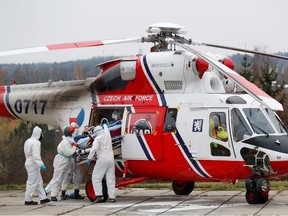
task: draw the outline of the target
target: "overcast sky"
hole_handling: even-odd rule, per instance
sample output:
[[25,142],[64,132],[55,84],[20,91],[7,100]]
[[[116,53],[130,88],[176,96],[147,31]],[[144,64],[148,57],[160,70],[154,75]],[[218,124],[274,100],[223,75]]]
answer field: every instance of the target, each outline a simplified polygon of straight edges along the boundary
[[[259,46],[267,52],[288,51],[288,1],[284,0],[181,0],[174,1],[162,0],[147,0],[143,1],[131,0],[14,0],[1,0],[0,7],[0,24],[1,28],[0,39],[0,51],[60,43],[124,38],[131,37],[146,36],[146,29],[148,25],[160,22],[169,22],[178,24],[186,27],[188,31],[185,37],[209,43],[252,49]],[[135,44],[122,44],[100,47],[39,53],[25,54],[0,58],[0,63],[13,63],[48,62],[83,59],[105,55],[133,55],[139,53],[140,49],[145,53],[151,45]],[[223,54],[230,53],[213,48],[214,52]]]

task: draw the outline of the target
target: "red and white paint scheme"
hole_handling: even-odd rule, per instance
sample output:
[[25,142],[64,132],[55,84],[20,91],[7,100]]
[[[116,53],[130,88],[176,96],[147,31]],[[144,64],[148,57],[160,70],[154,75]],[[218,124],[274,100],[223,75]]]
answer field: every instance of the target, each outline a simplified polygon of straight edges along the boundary
[[[87,42],[48,46],[48,49],[83,47],[117,43],[138,42],[150,42],[154,43],[150,53],[127,58],[118,59],[100,64],[101,72],[97,77],[84,80],[53,82],[33,84],[4,86],[0,87],[0,115],[9,118],[17,118],[27,121],[46,124],[51,128],[61,128],[76,120],[80,127],[98,125],[103,118],[112,121],[112,114],[116,109],[122,113],[121,132],[121,143],[115,150],[116,175],[123,178],[116,186],[123,186],[148,179],[171,180],[175,194],[187,195],[193,190],[195,182],[235,182],[240,179],[246,179],[246,201],[251,204],[268,202],[269,179],[278,178],[288,173],[288,138],[286,129],[276,112],[283,110],[282,105],[233,70],[233,62],[228,57],[199,52],[187,45],[193,43],[177,35],[184,32],[183,27],[173,24],[162,23],[151,25],[148,29],[149,37],[114,40],[103,42]],[[227,81],[243,88],[243,92],[226,92]],[[85,188],[90,201],[96,197],[90,179]],[[22,49],[3,52],[2,55],[24,53]],[[175,51],[174,46],[181,48]]]

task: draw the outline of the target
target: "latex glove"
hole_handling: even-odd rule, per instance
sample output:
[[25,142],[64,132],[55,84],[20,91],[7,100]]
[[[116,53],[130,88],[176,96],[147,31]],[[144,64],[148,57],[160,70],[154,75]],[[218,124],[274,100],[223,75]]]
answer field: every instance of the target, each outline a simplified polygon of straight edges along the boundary
[[41,168],[42,171],[45,171],[46,170],[46,166],[44,165],[42,165]]
[[91,163],[91,159],[87,159],[87,164],[90,165]]

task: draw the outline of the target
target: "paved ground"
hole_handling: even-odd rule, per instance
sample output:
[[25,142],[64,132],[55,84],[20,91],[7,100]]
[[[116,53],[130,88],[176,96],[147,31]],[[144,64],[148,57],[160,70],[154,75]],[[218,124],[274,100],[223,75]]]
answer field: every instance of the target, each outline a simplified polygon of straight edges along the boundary
[[[249,205],[245,199],[245,192],[237,191],[194,191],[188,196],[177,196],[170,190],[156,190],[134,189],[126,189],[122,190],[117,190],[117,203],[101,203],[95,204],[90,202],[86,196],[84,200],[70,200],[54,202],[42,205],[32,206],[24,206],[24,191],[15,190],[5,191],[0,191],[0,215],[288,215],[288,190],[280,192],[275,190],[270,191],[269,201],[265,204]],[[86,194],[82,190],[80,194]],[[38,201],[37,196],[33,200]]]

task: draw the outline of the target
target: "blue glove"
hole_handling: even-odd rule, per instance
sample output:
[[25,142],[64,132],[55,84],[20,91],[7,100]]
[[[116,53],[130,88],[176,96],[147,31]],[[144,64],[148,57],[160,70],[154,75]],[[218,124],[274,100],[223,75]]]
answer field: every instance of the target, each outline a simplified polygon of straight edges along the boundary
[[87,159],[87,164],[90,165],[91,163],[91,159]]
[[44,165],[42,165],[41,168],[42,171],[45,171],[46,170],[46,166]]

